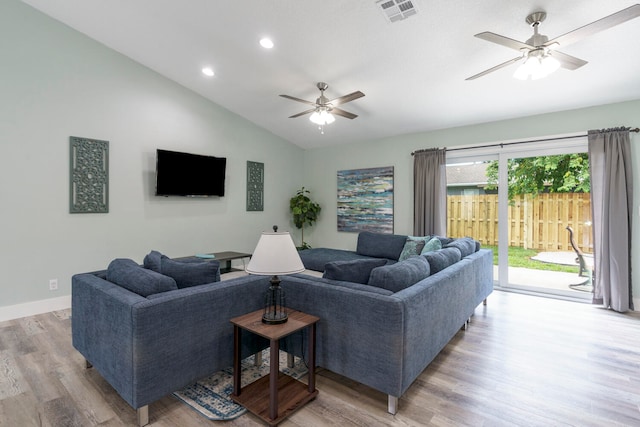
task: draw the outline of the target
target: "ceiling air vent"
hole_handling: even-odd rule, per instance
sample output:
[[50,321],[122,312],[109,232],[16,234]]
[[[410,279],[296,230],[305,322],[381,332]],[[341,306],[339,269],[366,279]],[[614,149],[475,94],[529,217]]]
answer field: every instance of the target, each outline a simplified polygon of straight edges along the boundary
[[379,0],[375,2],[381,9],[385,16],[390,22],[394,22],[402,20],[407,18],[417,13],[417,11],[412,1],[408,0]]

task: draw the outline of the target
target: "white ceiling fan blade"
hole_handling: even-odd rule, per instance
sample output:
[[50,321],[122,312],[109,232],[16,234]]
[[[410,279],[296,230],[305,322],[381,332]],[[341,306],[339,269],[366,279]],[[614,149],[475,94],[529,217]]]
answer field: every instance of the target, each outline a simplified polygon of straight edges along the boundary
[[498,44],[515,50],[530,49],[534,46],[532,46],[527,44],[513,39],[490,32],[481,32],[483,33],[476,34],[475,37]]
[[550,51],[549,55],[558,60],[563,68],[570,70],[575,70],[587,64],[588,62],[584,60],[563,53],[558,51]]
[[486,70],[482,72],[467,78],[467,79],[464,80],[473,80],[500,69],[519,61],[523,59],[522,55],[517,57],[503,63]]
[[640,16],[640,4],[636,4],[627,8],[608,16],[593,22],[577,29],[548,41],[543,45],[546,47],[556,43],[563,47],[596,33],[620,24]]

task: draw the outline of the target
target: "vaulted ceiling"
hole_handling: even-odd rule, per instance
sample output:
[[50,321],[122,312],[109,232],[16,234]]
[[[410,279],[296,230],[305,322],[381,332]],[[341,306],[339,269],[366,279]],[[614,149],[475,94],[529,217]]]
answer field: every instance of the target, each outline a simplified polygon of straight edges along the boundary
[[[443,0],[411,0],[416,14],[391,23],[376,0],[246,0],[242,1],[186,0],[22,0],[33,7],[304,149],[341,144],[636,99],[640,99],[640,19],[632,20],[559,49],[563,52],[589,62],[575,71],[561,69],[545,79],[522,81],[512,78],[517,63],[470,82],[464,79],[519,55],[515,51],[473,36],[487,30],[524,42],[534,31],[524,20],[531,12],[544,11],[548,15],[538,30],[553,38],[633,5],[636,1],[608,0],[489,0],[479,1]],[[367,95],[340,107],[359,116],[354,121],[339,116],[334,123],[325,127],[324,134],[305,117],[287,118],[311,107],[279,96],[285,94],[313,102],[320,95],[315,83],[322,81],[329,84],[325,94],[329,100],[358,90]],[[268,35],[276,45],[271,49],[260,47],[259,40]],[[206,78],[200,70],[209,65],[216,74]]]

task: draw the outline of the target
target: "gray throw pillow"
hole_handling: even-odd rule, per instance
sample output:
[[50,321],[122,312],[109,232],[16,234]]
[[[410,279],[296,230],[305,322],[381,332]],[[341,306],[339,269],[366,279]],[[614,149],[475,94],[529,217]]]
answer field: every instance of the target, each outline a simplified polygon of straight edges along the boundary
[[344,261],[336,261],[325,264],[325,270],[322,277],[328,279],[358,283],[363,284],[367,284],[369,280],[369,275],[374,268],[387,264],[387,260],[383,259],[360,259],[362,260]]
[[442,248],[441,240],[437,237],[433,237],[427,242],[425,244],[420,254],[423,255],[427,253],[427,252],[431,252]]
[[371,272],[368,285],[377,287],[389,290],[393,292],[398,292],[416,283],[430,275],[430,268],[429,264],[425,258],[421,256],[414,256],[402,261],[391,265],[381,266],[374,269]]
[[179,261],[173,260],[167,257],[162,257],[161,262],[161,270],[162,274],[171,277],[176,281],[178,288],[183,288],[205,284],[220,281],[219,261],[215,260],[209,261]]
[[429,252],[422,256],[427,260],[430,266],[431,275],[441,271],[461,260],[461,254],[459,249],[452,247],[449,248],[445,248],[431,252]]
[[449,243],[444,246],[446,248],[450,247],[454,247],[460,250],[462,259],[463,258],[475,252],[476,252],[476,241],[469,237],[462,238],[456,239]]
[[109,265],[107,269],[106,280],[140,295],[146,297],[152,294],[178,289],[176,282],[173,278],[166,276],[140,266],[131,259],[115,259]]
[[407,239],[403,249],[397,261],[402,261],[412,256],[420,255],[423,248],[425,244],[425,239],[421,238],[414,238],[410,236]]

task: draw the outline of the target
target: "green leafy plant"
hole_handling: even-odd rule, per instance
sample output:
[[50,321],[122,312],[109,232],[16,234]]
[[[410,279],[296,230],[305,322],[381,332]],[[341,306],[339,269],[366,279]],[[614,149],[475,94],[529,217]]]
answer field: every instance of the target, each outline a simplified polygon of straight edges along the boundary
[[[578,192],[590,192],[589,162],[587,153],[575,153],[577,154],[557,155],[509,159],[508,164],[508,197],[511,203],[516,195],[525,194],[535,195],[545,192],[555,193]],[[488,185],[486,189],[490,190],[497,189],[498,177],[498,161],[492,161],[487,168]]]
[[319,204],[312,201],[308,195],[311,192],[303,187],[297,191],[295,196],[290,199],[290,210],[293,216],[294,225],[301,230],[301,245],[297,249],[307,249],[311,247],[304,240],[304,229],[305,225],[312,226],[317,221],[321,208]]

